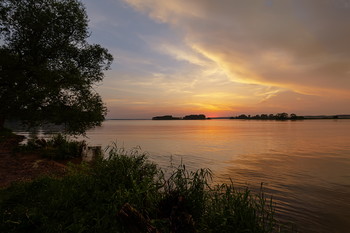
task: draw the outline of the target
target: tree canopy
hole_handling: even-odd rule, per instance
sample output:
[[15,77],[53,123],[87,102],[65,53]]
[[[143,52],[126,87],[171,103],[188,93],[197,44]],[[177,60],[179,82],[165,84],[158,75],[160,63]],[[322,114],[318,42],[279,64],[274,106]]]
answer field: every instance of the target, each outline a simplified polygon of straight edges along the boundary
[[0,129],[2,126],[1,122],[5,119],[18,119],[30,126],[45,123],[64,124],[68,133],[75,134],[81,134],[91,127],[98,126],[104,119],[107,110],[100,96],[94,89],[95,85],[102,81],[104,75],[104,71],[109,69],[113,58],[106,49],[97,44],[90,44],[86,41],[90,35],[88,27],[88,18],[83,4],[77,0],[0,0],[0,108]]

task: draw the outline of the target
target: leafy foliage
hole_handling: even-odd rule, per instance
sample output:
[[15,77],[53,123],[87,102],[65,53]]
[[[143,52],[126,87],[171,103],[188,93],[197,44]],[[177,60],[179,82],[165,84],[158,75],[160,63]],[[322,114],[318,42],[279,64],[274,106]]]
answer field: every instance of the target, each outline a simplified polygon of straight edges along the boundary
[[74,134],[82,134],[87,129],[98,125],[103,121],[106,110],[101,98],[93,89],[95,84],[102,81],[105,70],[108,70],[113,59],[112,55],[104,48],[99,45],[86,43],[90,34],[88,30],[88,19],[84,7],[81,2],[74,0],[1,0],[0,5],[0,37],[4,42],[0,49],[0,99],[1,103],[6,103],[0,106],[0,120],[6,118],[17,118],[30,125],[46,122],[65,125],[68,132]]

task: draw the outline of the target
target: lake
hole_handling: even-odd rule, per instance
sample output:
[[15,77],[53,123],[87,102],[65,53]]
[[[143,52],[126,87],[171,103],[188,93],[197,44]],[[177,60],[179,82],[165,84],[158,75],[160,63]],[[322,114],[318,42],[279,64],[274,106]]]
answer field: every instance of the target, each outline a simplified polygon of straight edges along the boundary
[[87,132],[88,142],[94,145],[100,145],[104,147],[113,142],[117,142],[120,147],[131,148],[139,146],[145,151],[149,153],[151,159],[166,169],[172,164],[178,164],[182,161],[190,169],[209,168],[213,171],[215,182],[229,182],[230,177],[236,186],[242,188],[247,186],[254,190],[259,190],[262,181],[266,193],[272,195],[276,205],[276,209],[279,218],[296,223],[300,232],[334,233],[350,231],[350,120],[344,119],[334,120],[273,121],[243,120],[219,120],[187,121],[183,120],[165,121],[139,120],[109,120],[104,122],[102,126]]

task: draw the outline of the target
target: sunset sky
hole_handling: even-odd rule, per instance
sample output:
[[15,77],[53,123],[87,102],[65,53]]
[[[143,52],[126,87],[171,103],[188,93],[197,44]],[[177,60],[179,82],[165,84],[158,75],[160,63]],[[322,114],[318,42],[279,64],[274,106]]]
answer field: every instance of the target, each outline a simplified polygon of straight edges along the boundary
[[299,115],[338,114],[350,114],[350,0],[158,0],[83,0],[90,20],[91,42],[100,44],[111,52],[115,58],[111,71],[106,72],[105,80],[96,89],[102,96],[109,110],[107,118],[150,118],[157,115],[166,115],[183,116],[189,114],[204,114],[211,117],[283,112],[294,113]]

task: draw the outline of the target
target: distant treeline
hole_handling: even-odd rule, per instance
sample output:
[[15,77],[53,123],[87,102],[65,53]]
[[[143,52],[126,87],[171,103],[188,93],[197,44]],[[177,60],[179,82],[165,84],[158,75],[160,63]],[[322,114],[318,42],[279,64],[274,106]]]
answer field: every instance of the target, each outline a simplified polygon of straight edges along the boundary
[[203,120],[207,119],[205,115],[204,114],[200,114],[198,115],[187,115],[181,118],[182,117],[173,117],[172,115],[158,116],[152,118],[152,120]]
[[211,118],[207,118],[204,114],[194,115],[187,115],[183,117],[174,117],[171,115],[157,116],[152,118],[152,120],[195,120],[216,119],[245,119],[250,120],[248,119],[257,120],[298,120],[325,119],[350,119],[350,115],[329,115],[307,116],[299,116],[295,114],[294,113],[290,114],[283,112],[284,113],[270,114],[250,115],[242,114],[237,116],[231,117]]
[[288,113],[282,112],[284,113],[270,114],[264,114],[252,116],[243,114],[235,117],[231,117],[231,119],[247,119],[264,120],[301,120],[305,118],[302,116],[297,116],[297,115],[293,113],[289,115]]

